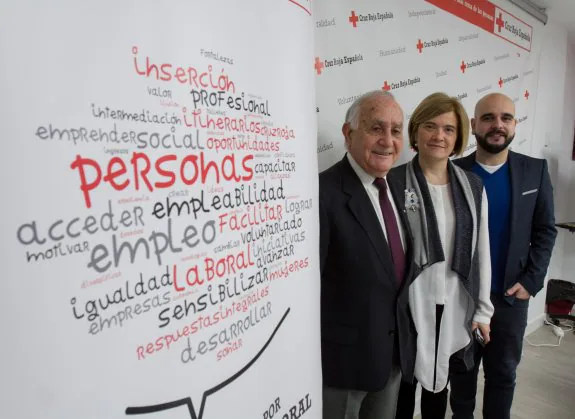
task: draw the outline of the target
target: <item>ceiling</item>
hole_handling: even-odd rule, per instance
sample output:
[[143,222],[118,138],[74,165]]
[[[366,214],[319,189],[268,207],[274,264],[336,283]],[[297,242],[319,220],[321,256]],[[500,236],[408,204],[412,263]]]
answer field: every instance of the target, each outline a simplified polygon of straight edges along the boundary
[[575,47],[575,0],[530,0],[530,2],[538,6],[546,9],[546,12],[549,17],[549,23],[558,23],[565,27],[569,34],[569,41],[572,47]]

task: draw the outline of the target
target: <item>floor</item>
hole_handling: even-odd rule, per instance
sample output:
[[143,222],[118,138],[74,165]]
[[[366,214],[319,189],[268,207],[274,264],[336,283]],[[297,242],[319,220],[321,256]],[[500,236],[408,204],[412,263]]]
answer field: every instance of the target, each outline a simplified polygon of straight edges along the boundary
[[[572,331],[566,334],[559,347],[533,347],[525,342],[522,360],[519,366],[516,391],[511,415],[511,419],[575,419],[575,335]],[[557,339],[550,327],[544,326],[532,334],[527,338],[533,343],[557,344]],[[483,382],[482,372],[480,372],[480,386],[475,414],[475,418],[481,418]],[[451,411],[448,409],[447,419],[452,417]]]

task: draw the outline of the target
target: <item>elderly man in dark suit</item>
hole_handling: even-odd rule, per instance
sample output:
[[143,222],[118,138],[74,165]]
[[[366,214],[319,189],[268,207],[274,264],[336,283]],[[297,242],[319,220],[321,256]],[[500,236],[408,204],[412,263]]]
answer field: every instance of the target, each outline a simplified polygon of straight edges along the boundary
[[484,347],[477,346],[475,368],[467,373],[457,367],[451,369],[451,406],[456,419],[473,418],[479,363],[483,359],[485,382],[483,417],[490,419],[509,419],[515,386],[516,370],[521,358],[522,343],[527,323],[529,299],[542,289],[556,236],[552,187],[545,160],[533,158],[509,151],[509,146],[515,135],[515,107],[511,98],[495,92],[484,97],[477,103],[471,125],[477,141],[477,152],[454,162],[464,169],[472,171],[482,177],[489,201],[489,229],[492,272],[491,299],[495,308],[494,315],[491,320],[491,342]]
[[392,182],[387,182],[386,175],[399,156],[403,146],[403,112],[393,96],[379,90],[362,95],[349,108],[342,130],[348,152],[342,160],[320,174],[321,339],[322,344],[323,394],[323,419],[390,419],[394,418],[401,377],[412,380],[415,356],[415,330],[408,306],[408,290],[413,267],[410,245],[411,239],[403,209],[404,191]]

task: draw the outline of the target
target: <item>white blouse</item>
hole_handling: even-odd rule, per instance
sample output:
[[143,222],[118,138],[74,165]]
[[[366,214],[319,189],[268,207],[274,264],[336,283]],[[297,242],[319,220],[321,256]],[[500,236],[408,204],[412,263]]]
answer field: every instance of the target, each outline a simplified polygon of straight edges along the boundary
[[[428,183],[428,186],[437,220],[439,234],[443,247],[445,261],[439,262],[425,269],[410,286],[409,294],[411,311],[418,332],[415,377],[427,391],[438,392],[443,390],[447,385],[450,356],[468,345],[471,339],[465,324],[465,315],[472,302],[471,297],[464,288],[457,274],[451,270],[455,239],[455,217],[453,201],[449,185],[433,185]],[[488,214],[487,197],[484,189],[483,193],[478,242],[480,281],[479,303],[476,307],[473,321],[489,324],[494,309],[490,299],[491,269],[488,224]],[[443,313],[440,324],[440,337],[437,354],[437,366],[435,362],[436,330],[436,305],[444,305]]]

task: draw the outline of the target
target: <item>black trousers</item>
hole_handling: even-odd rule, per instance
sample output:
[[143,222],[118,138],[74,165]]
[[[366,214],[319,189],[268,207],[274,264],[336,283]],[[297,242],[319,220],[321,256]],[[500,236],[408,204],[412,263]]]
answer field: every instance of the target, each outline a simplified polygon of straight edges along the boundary
[[509,419],[516,381],[516,370],[521,358],[523,339],[527,323],[529,301],[515,300],[514,305],[510,305],[501,296],[492,294],[491,299],[495,308],[494,315],[491,320],[491,342],[483,348],[476,344],[475,365],[471,371],[463,372],[450,368],[451,393],[450,402],[455,419],[472,419],[474,415],[479,365],[482,359],[485,378],[485,385],[483,405],[483,417],[487,419]]
[[[422,419],[444,419],[446,414],[448,394],[447,385],[441,392],[435,393],[426,390],[422,387],[421,410]],[[415,406],[415,397],[418,380],[414,380],[414,383],[402,382],[399,393],[395,419],[413,419]],[[437,353],[439,344],[440,328],[441,321],[444,309],[444,305],[436,305],[436,325],[435,358],[435,365],[437,365]]]
[[[421,415],[422,419],[444,419],[446,414],[448,395],[447,387],[438,393],[429,392],[422,387],[421,408]],[[413,384],[402,381],[399,394],[395,419],[413,419],[414,415],[416,387],[418,383],[416,380]]]

